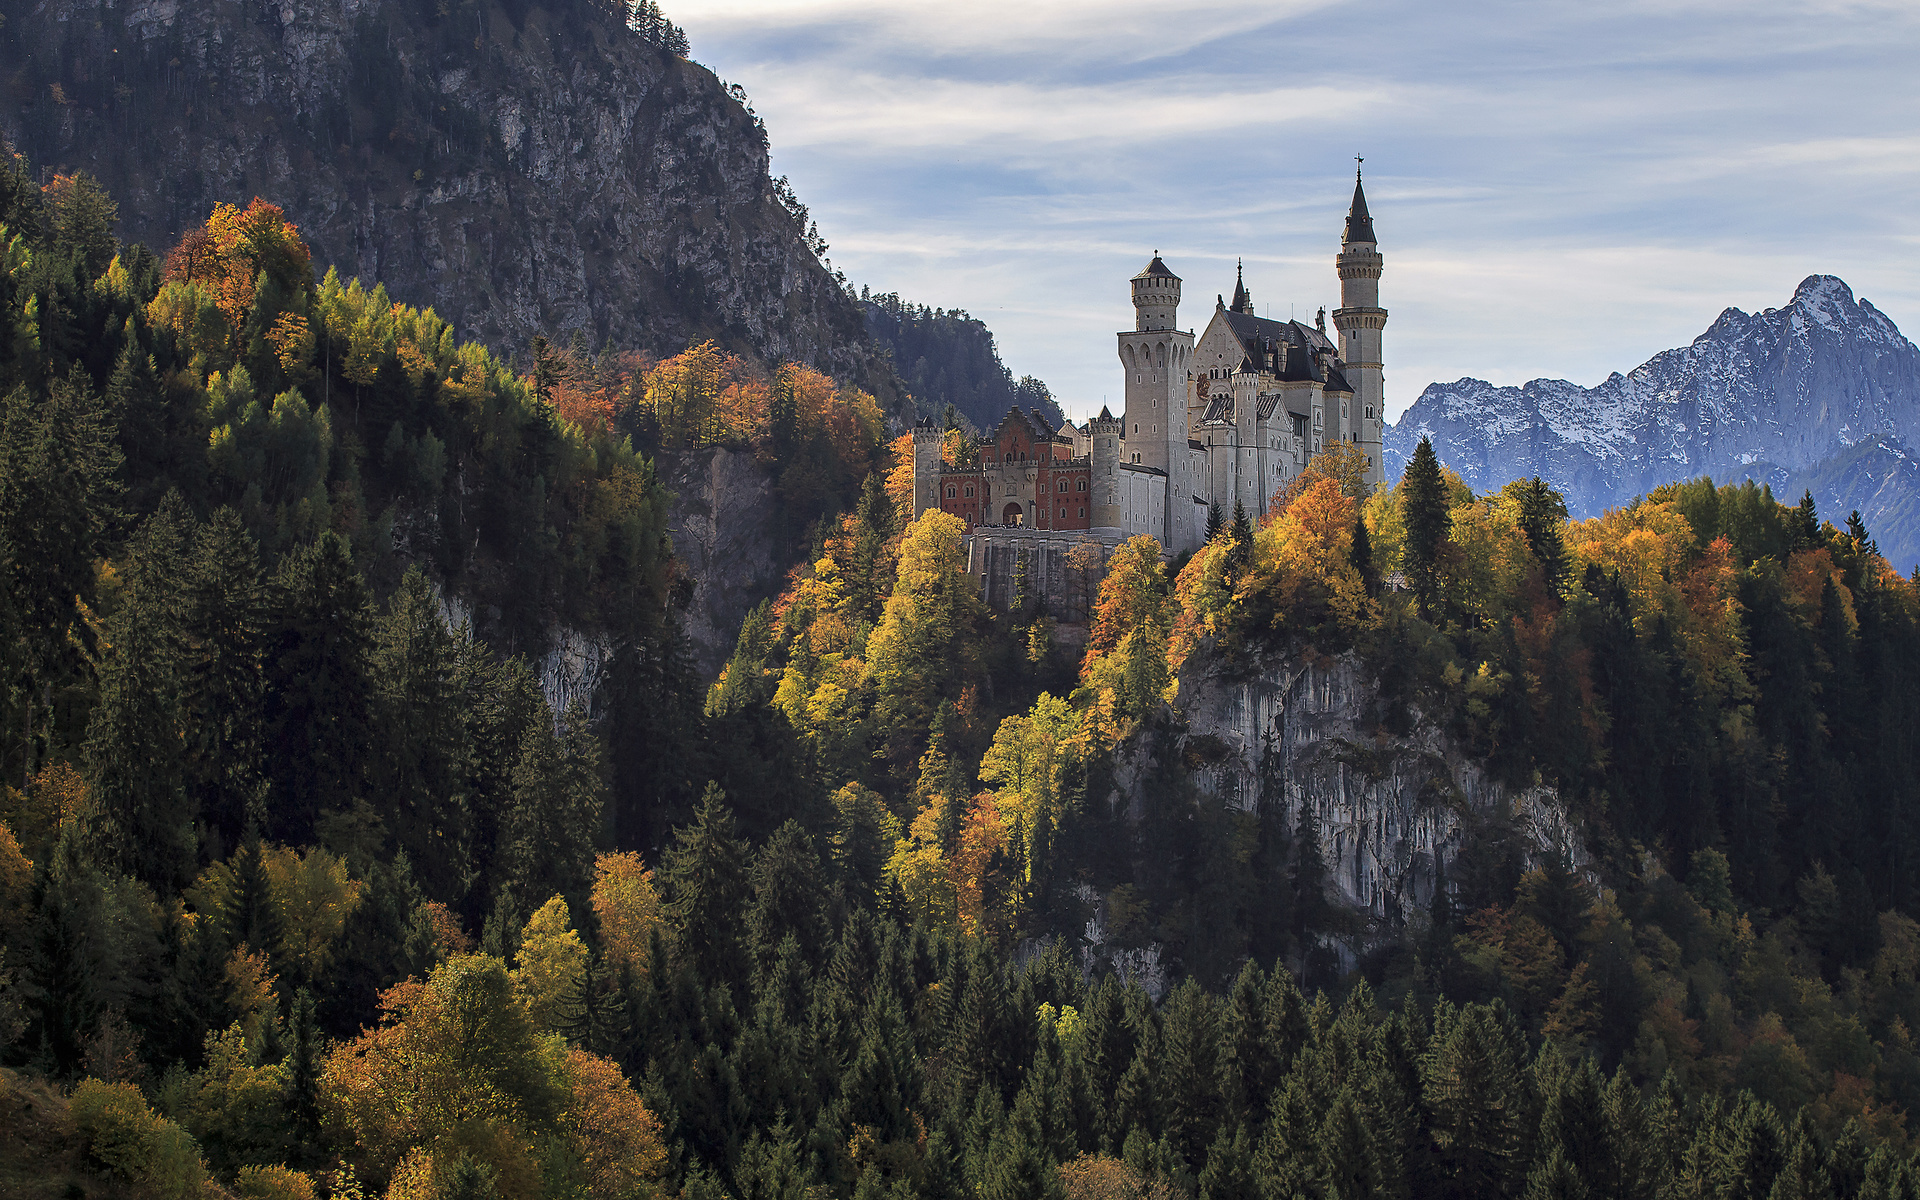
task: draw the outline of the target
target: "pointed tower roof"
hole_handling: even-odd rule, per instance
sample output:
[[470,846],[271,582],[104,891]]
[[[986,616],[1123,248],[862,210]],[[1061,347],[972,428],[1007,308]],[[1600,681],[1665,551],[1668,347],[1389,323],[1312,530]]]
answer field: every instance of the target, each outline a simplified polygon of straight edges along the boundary
[[1179,277],[1166,267],[1160,256],[1156,252],[1148,266],[1133,278],[1137,279],[1155,276],[1167,277],[1178,279]]
[[1234,312],[1249,313],[1253,312],[1250,295],[1244,284],[1242,260],[1236,259],[1236,288],[1232,308]]
[[1376,240],[1362,185],[1360,170],[1356,167],[1356,184],[1350,211],[1346,222],[1343,244],[1362,242],[1372,243]]

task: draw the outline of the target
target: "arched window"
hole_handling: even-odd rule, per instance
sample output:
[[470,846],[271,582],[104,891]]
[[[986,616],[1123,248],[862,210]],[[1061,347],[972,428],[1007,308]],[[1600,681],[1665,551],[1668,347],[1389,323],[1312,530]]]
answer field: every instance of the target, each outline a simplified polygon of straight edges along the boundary
[[950,485],[946,490],[946,496],[949,498],[956,498],[956,489]]
[[1057,485],[1057,491],[1062,492],[1066,492],[1068,489],[1068,481],[1061,479]]
[[1087,491],[1088,487],[1088,483],[1086,479],[1082,479],[1078,481],[1077,490],[1083,492]]
[[1087,511],[1085,507],[1080,507],[1078,513],[1079,517],[1084,518],[1087,516]]
[[972,485],[965,488],[965,495],[970,498],[975,495],[975,489]]

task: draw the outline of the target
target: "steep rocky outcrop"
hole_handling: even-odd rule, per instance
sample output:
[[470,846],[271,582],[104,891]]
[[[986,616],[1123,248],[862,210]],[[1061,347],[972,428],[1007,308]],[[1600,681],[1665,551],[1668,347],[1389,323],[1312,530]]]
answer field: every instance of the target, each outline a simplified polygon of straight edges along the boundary
[[[1309,653],[1275,658],[1255,672],[1227,671],[1211,653],[1194,654],[1181,673],[1175,707],[1184,725],[1171,752],[1189,764],[1197,790],[1249,811],[1262,802],[1283,804],[1288,828],[1294,827],[1303,805],[1311,816],[1326,867],[1329,899],[1359,918],[1355,928],[1388,931],[1402,926],[1430,903],[1437,872],[1456,858],[1477,819],[1508,818],[1530,866],[1563,855],[1578,871],[1590,869],[1590,856],[1575,822],[1552,787],[1512,788],[1493,778],[1442,730],[1416,716],[1410,732],[1393,735],[1380,727],[1377,683],[1353,652],[1330,658]],[[1116,785],[1134,817],[1142,812],[1155,773],[1144,738],[1123,752]],[[1363,931],[1336,947],[1347,961],[1367,948],[1371,938]],[[1125,965],[1151,979],[1158,965],[1149,956]],[[1098,913],[1089,940],[1100,940]]]
[[705,678],[715,677],[733,651],[743,618],[755,605],[779,591],[787,564],[778,559],[774,517],[775,491],[766,471],[750,452],[718,448],[684,456],[666,465],[666,480],[675,497],[669,519],[676,553],[694,587],[684,615],[684,629],[696,666]]
[[264,197],[284,207],[312,245],[316,265],[383,282],[396,299],[435,307],[464,336],[516,351],[539,330],[667,353],[706,336],[767,361],[802,360],[892,397],[891,371],[867,338],[861,307],[823,267],[769,177],[766,132],[747,106],[708,70],[650,45],[623,24],[624,6],[591,0],[6,0],[0,34],[1,133],[43,170],[89,170],[119,200],[122,236],[163,250],[219,202]]
[[[1810,486],[1826,515],[1841,520],[1859,506],[1871,529],[1897,533],[1915,502],[1907,456],[1920,433],[1920,352],[1888,318],[1835,277],[1815,275],[1803,280],[1786,306],[1751,314],[1730,307],[1690,346],[1663,352],[1626,375],[1616,373],[1593,389],[1546,378],[1518,387],[1499,387],[1474,379],[1431,385],[1385,435],[1389,477],[1396,477],[1422,436],[1431,438],[1440,457],[1476,489],[1494,489],[1513,479],[1538,474],[1562,492],[1574,517],[1592,516],[1667,482],[1707,475],[1723,481],[1751,478],[1773,485],[1790,500]],[[1920,557],[1920,543],[1911,548],[1883,545],[1903,570]]]

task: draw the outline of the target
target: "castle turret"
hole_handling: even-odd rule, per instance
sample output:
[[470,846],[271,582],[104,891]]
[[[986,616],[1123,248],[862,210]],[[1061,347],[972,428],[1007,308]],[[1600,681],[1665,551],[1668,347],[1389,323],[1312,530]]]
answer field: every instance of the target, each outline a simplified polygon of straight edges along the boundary
[[1100,414],[1089,422],[1090,449],[1091,527],[1095,529],[1120,529],[1123,519],[1118,476],[1123,422],[1103,406]]
[[1382,332],[1389,313],[1379,305],[1379,283],[1383,260],[1377,249],[1374,229],[1357,168],[1355,188],[1336,265],[1341,282],[1342,306],[1331,315],[1340,335],[1339,350],[1347,380],[1353,388],[1352,415],[1345,427],[1368,457],[1367,482],[1383,482],[1382,431],[1384,419],[1384,381],[1382,363]]
[[941,445],[945,430],[927,417],[913,426],[914,456],[913,482],[914,486],[914,508],[913,515],[916,520],[928,510],[941,508],[939,493],[943,463]]
[[1130,281],[1136,315],[1136,329],[1118,334],[1118,350],[1125,372],[1124,450],[1131,464],[1152,469],[1166,478],[1159,518],[1147,526],[1165,547],[1179,545],[1188,535],[1190,482],[1187,477],[1188,431],[1187,393],[1194,340],[1192,333],[1175,328],[1181,280],[1168,269],[1157,254],[1146,268]]
[[1232,311],[1249,315],[1255,315],[1250,293],[1244,284],[1243,265],[1238,259],[1236,265],[1236,285]]

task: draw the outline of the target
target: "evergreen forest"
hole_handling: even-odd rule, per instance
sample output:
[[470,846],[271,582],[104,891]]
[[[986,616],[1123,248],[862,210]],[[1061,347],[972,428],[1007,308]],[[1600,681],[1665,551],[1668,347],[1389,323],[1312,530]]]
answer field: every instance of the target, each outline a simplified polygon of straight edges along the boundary
[[[1751,485],[1678,484],[1581,523],[1539,479],[1476,495],[1423,446],[1399,485],[1369,489],[1351,446],[1318,455],[1261,516],[1216,512],[1201,550],[1170,561],[1150,538],[1074,552],[1072,604],[1024,582],[1006,612],[982,604],[956,517],[912,514],[909,418],[806,366],[749,362],[702,343],[665,358],[555,335],[505,357],[319,263],[273,204],[224,205],[164,254],[116,240],[114,201],[84,174],[38,180],[18,159],[0,177],[0,1192],[25,1196],[778,1200],[1347,1200],[1360,1197],[1887,1198],[1920,1196],[1910,1112],[1920,1103],[1920,898],[1914,866],[1920,583],[1891,571],[1857,516],[1839,524]],[[1362,913],[1338,902],[1316,812],[1272,785],[1225,799],[1196,782],[1218,749],[1189,734],[1181,705],[1208,687],[1316,661],[1356,664],[1381,743],[1418,729],[1446,739],[1509,788],[1550,791],[1578,839],[1540,846],[1510,811],[1473,809],[1439,788],[1468,833],[1413,912]],[[711,682],[691,669],[678,619],[691,583],[669,540],[662,458],[717,445],[752,455],[775,486],[796,566]],[[604,658],[591,688],[569,687],[562,665],[581,644]]]

